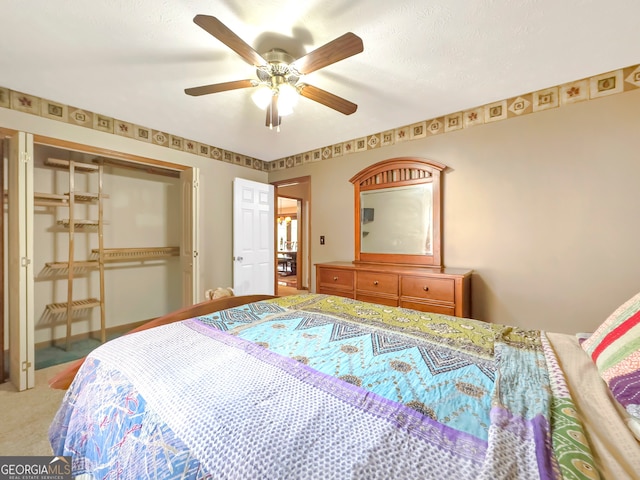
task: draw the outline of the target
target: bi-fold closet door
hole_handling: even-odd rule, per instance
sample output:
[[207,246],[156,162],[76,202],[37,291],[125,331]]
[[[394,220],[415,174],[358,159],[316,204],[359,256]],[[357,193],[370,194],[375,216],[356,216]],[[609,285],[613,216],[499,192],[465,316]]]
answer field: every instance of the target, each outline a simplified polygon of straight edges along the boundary
[[[49,314],[47,308],[66,300],[67,286],[73,276],[74,296],[101,299],[102,308],[74,311],[73,336],[94,335],[100,327],[100,315],[106,308],[107,328],[116,328],[147,320],[198,300],[199,259],[197,245],[198,169],[189,167],[178,169],[156,168],[162,174],[154,174],[150,168],[134,168],[121,161],[105,165],[100,177],[105,198],[100,204],[100,217],[104,212],[104,255],[97,258],[104,263],[104,279],[100,279],[96,268],[92,268],[88,261],[96,258],[96,230],[90,225],[89,231],[75,230],[76,254],[70,253],[64,218],[69,218],[68,208],[55,203],[70,201],[65,185],[69,183],[68,166],[57,171],[44,164],[51,158],[65,158],[80,165],[100,156],[66,149],[57,145],[35,144],[32,135],[17,132],[10,141],[8,178],[9,186],[9,287],[10,323],[9,328],[10,380],[21,390],[33,387],[35,365],[38,357],[33,346],[49,342],[64,346],[65,322]],[[79,173],[75,184],[77,204],[73,215],[78,225],[87,218],[98,218],[98,202],[90,199],[83,206],[80,192],[96,191],[95,175]],[[69,256],[73,257],[71,271],[64,266]],[[48,191],[43,201],[41,193]]]
[[8,170],[8,253],[9,341],[9,371],[10,379],[19,390],[23,390],[35,387],[34,330],[34,319],[33,294],[34,290],[32,261],[34,248],[33,237],[33,135],[18,131],[9,140]]

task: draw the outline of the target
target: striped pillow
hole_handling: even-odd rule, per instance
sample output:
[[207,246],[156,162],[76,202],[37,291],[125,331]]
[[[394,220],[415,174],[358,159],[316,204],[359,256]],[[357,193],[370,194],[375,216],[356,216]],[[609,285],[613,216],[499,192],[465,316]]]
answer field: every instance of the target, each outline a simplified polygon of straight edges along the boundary
[[640,292],[622,305],[607,318],[596,330],[591,336],[582,342],[582,347],[595,363],[600,375],[606,382],[614,397],[627,411],[630,415],[631,429],[635,432],[640,426]]

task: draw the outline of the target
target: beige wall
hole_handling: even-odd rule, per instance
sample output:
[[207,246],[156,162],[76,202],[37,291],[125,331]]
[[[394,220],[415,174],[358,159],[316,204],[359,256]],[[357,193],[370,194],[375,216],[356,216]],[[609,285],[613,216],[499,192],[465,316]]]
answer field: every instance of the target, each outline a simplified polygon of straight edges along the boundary
[[[0,108],[0,126],[200,168],[201,282],[203,289],[231,284],[232,274],[231,254],[232,179],[237,176],[257,181],[274,181],[310,175],[312,204],[311,263],[353,259],[353,193],[349,178],[367,165],[388,158],[409,155],[433,159],[450,166],[444,175],[444,262],[446,266],[474,268],[472,316],[484,320],[564,332],[593,330],[613,309],[637,291],[640,283],[640,251],[637,247],[640,227],[635,226],[640,197],[637,181],[640,176],[640,135],[640,89],[630,92],[428,138],[304,165],[296,168],[266,173],[142,142]],[[326,245],[319,246],[319,235],[326,236]]]
[[[448,166],[443,178],[443,258],[446,266],[472,268],[474,272],[472,283],[472,317],[488,321],[568,333],[593,330],[621,303],[640,290],[639,212],[640,208],[640,89],[630,92],[436,136],[269,173],[270,182],[306,175],[311,175],[312,213],[312,263],[354,259],[353,189],[348,180],[361,169],[380,160],[401,156],[417,156],[438,161]],[[319,245],[319,235],[326,236],[326,245]]]

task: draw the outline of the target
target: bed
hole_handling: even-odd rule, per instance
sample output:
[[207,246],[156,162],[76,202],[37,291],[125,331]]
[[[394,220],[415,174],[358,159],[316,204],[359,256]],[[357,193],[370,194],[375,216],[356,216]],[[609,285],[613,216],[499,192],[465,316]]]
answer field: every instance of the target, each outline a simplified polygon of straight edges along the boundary
[[309,294],[283,297],[234,297],[206,302],[159,319],[153,326],[108,342],[52,381],[52,387],[69,388],[48,432],[54,455],[71,455],[74,474],[83,478],[103,478],[346,479],[454,478],[459,479],[613,479],[640,478],[640,446],[628,424],[634,417],[612,397],[612,390],[576,336],[549,333],[374,304],[329,295]]

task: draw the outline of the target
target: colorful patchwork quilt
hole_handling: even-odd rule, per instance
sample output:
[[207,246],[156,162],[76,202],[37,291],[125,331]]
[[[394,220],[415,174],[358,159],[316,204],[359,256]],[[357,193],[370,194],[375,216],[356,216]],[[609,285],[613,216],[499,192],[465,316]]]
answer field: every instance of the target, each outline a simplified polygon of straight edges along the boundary
[[71,455],[75,475],[87,474],[89,478],[342,479],[589,479],[600,478],[561,369],[543,332],[366,303],[332,296],[309,294],[257,302],[129,335],[110,341],[92,352],[72,383],[50,428],[49,437],[55,455]]

